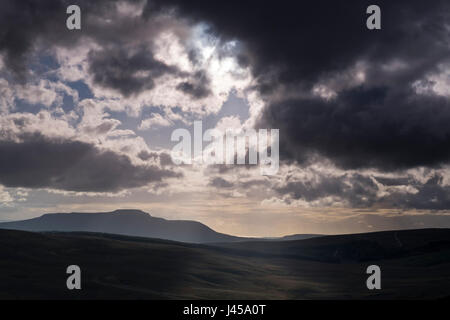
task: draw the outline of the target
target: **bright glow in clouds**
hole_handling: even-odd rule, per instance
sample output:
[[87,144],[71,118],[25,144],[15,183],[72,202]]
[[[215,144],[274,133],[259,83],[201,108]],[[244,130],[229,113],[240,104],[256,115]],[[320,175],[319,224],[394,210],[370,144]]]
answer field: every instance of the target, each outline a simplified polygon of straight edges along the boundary
[[[301,111],[303,101],[294,107],[281,109],[278,101],[308,97],[325,104],[338,102],[346,92],[385,85],[389,77],[409,71],[408,59],[404,57],[371,61],[371,55],[359,54],[340,70],[321,70],[320,76],[309,75],[313,82],[301,89],[302,75],[291,83],[285,81],[270,63],[270,56],[285,57],[282,51],[259,57],[245,37],[225,41],[226,37],[212,33],[209,25],[174,16],[169,12],[145,19],[141,16],[146,1],[120,1],[109,8],[108,14],[86,18],[88,27],[69,45],[64,41],[33,42],[29,75],[24,84],[14,81],[2,52],[0,56],[0,147],[7,151],[12,145],[19,150],[30,136],[39,135],[54,142],[51,146],[75,141],[92,147],[95,153],[111,152],[117,162],[131,169],[154,167],[156,172],[169,173],[163,178],[108,191],[60,189],[53,186],[35,188],[18,184],[17,188],[0,185],[0,219],[23,219],[49,212],[114,210],[120,207],[134,207],[165,218],[198,220],[221,232],[252,236],[273,236],[291,233],[331,233],[364,231],[401,226],[437,226],[448,215],[450,178],[448,165],[437,168],[418,167],[392,172],[371,169],[341,170],[318,153],[311,163],[286,162],[289,152],[303,154],[281,139],[280,151],[272,146],[272,154],[280,152],[280,162],[276,161],[276,172],[267,176],[261,175],[260,166],[236,165],[234,153],[227,153],[226,142],[220,144],[213,136],[214,129],[223,138],[226,131],[238,136],[260,128],[277,129],[268,125],[261,128],[267,109],[273,106],[274,113]],[[447,62],[415,79],[413,87],[419,95],[450,97],[449,67]],[[192,154],[181,154],[181,160],[192,165],[175,165],[170,157],[172,147],[171,134],[176,128],[190,133]],[[268,58],[267,68],[273,71],[272,93],[259,93],[259,82],[266,74],[252,74],[253,64]],[[209,128],[210,139],[204,139],[201,149],[194,146],[193,129],[195,121],[203,121],[202,139]],[[306,117],[282,117],[282,123],[294,118],[293,129],[303,120],[313,122],[329,109],[324,108]],[[259,144],[249,139],[248,147],[235,146],[240,155],[257,151],[267,153],[268,146],[258,150]],[[249,67],[239,65],[237,57],[248,52],[251,56]],[[205,154],[222,156],[222,161],[202,161]],[[350,130],[358,125],[337,123],[335,127]],[[291,70],[295,78],[295,64],[289,59]],[[280,139],[288,135],[280,126]],[[255,33],[254,42],[261,41]],[[93,68],[94,62],[99,63],[98,69]],[[407,212],[400,218],[395,214]]]

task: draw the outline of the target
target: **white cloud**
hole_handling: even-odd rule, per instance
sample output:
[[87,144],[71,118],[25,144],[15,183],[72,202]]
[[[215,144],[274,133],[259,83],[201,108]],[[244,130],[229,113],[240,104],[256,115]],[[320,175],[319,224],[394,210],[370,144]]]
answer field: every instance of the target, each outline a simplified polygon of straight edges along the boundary
[[435,94],[446,97],[450,97],[450,64],[440,66],[438,71],[430,75],[423,79],[416,81],[413,85],[417,93],[422,94]]
[[157,114],[153,114],[151,118],[149,118],[142,120],[138,128],[140,130],[144,130],[153,129],[161,127],[168,127],[174,124],[173,123],[173,122],[167,119],[162,117],[161,114],[155,113]]
[[14,198],[11,196],[9,192],[5,190],[5,189],[1,184],[0,186],[0,206],[9,206],[14,202]]

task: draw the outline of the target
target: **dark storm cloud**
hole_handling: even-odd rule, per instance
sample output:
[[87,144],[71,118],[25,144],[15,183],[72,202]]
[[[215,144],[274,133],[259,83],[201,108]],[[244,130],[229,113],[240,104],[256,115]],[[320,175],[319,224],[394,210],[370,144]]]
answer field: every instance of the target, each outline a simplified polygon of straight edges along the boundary
[[317,173],[316,179],[312,181],[306,180],[296,180],[292,181],[289,176],[285,177],[285,181],[281,186],[277,186],[273,189],[281,195],[289,195],[288,202],[294,200],[300,199],[308,202],[326,200],[327,197],[333,197],[333,202],[343,202],[353,208],[393,208],[401,210],[415,209],[424,210],[448,210],[450,207],[450,186],[443,184],[443,175],[436,173],[423,182],[416,179],[410,175],[402,177],[394,178],[373,177],[360,174],[344,174],[340,176],[327,176],[323,174]]
[[163,166],[174,165],[171,155],[170,155],[167,153],[160,153],[159,156],[159,158],[161,166]]
[[[89,57],[89,71],[93,76],[94,82],[104,87],[113,89],[126,96],[139,93],[153,88],[155,79],[165,74],[178,75],[182,81],[178,89],[197,98],[205,97],[210,93],[208,79],[201,71],[192,75],[180,72],[175,68],[155,59],[153,55],[153,41],[160,32],[168,29],[172,30],[177,27],[174,19],[155,19],[148,21],[139,16],[126,16],[117,9],[118,1],[101,0],[97,1],[80,0],[76,3],[81,9],[82,25],[81,30],[67,30],[66,25],[66,9],[72,2],[63,0],[23,1],[4,0],[0,5],[0,53],[4,56],[8,70],[12,71],[16,79],[25,82],[31,75],[28,71],[29,63],[33,61],[34,55],[54,46],[75,47],[81,38],[93,40],[101,49],[91,51]],[[130,4],[137,4],[143,2],[139,0],[124,0]]]
[[141,160],[146,161],[148,160],[157,158],[157,153],[153,152],[149,152],[144,150],[142,151],[140,151],[137,155]]
[[177,89],[189,94],[193,97],[197,99],[203,98],[207,96],[211,93],[209,86],[210,82],[206,74],[202,71],[197,71],[193,76],[193,80],[180,83],[177,87]]
[[83,31],[71,31],[66,28],[66,20],[68,16],[65,11],[69,5],[74,4],[73,1],[63,0],[43,0],[39,1],[29,0],[18,1],[12,0],[3,0],[0,5],[0,53],[4,54],[7,66],[22,78],[26,73],[26,61],[35,44],[40,42],[50,46],[57,44],[69,46],[75,44],[80,37],[86,35],[95,29],[89,22],[91,16],[101,16],[115,11],[115,1],[109,1],[105,0],[95,1],[80,0],[75,3],[82,7]]
[[417,181],[411,183],[410,185],[417,189],[417,193],[400,194],[394,193],[386,197],[385,201],[389,203],[394,207],[409,209],[413,208],[417,209],[434,210],[448,210],[450,207],[450,186],[442,184],[444,178],[439,174],[435,174],[424,183],[421,183]]
[[[0,48],[0,52],[4,53],[7,65],[18,74],[23,74],[25,71],[24,59],[27,52],[31,47],[36,39],[46,32],[50,31],[51,26],[57,21],[64,23],[64,16],[60,14],[65,11],[64,2],[43,1],[39,2],[33,1],[12,1],[2,1],[0,12]],[[62,28],[61,27],[52,31],[59,32]]]
[[[130,95],[153,88],[155,78],[178,71],[154,58],[151,46],[138,48],[140,32],[133,32],[139,23],[150,22],[162,12],[210,24],[210,31],[223,40],[241,40],[238,49],[232,52],[244,66],[249,66],[257,81],[257,86],[267,103],[259,123],[259,127],[280,129],[281,159],[306,164],[324,156],[345,169],[373,167],[383,171],[393,171],[420,166],[437,167],[450,161],[450,107],[448,98],[438,96],[431,92],[419,95],[412,88],[413,84],[436,72],[450,60],[449,18],[450,4],[447,0],[382,0],[375,2],[382,8],[382,30],[368,31],[365,25],[367,6],[374,3],[366,0],[262,1],[151,0],[144,11],[144,18],[123,19],[115,14],[114,1],[77,1],[82,8],[83,30],[72,32],[65,29],[65,10],[71,1],[4,0],[0,8],[0,52],[6,57],[6,65],[18,74],[25,74],[26,58],[38,44],[72,46],[82,35],[94,39],[102,49],[89,55],[90,70],[97,84]],[[49,187],[80,191],[107,191],[143,185],[175,173],[150,167],[134,166],[127,157],[110,152],[103,152],[90,145],[72,141],[57,142],[35,137],[23,143],[0,142],[0,183],[10,186]],[[386,187],[415,187],[416,193],[393,191],[381,197],[377,196],[378,188],[373,180],[364,175],[343,175],[339,177],[323,177],[319,183],[313,184],[303,181],[288,181],[276,190],[293,198],[312,201],[331,196],[345,200],[355,207],[382,205],[399,208],[450,209],[450,188],[442,184],[442,176],[436,175],[423,184],[411,178],[374,178]],[[208,79],[199,75],[184,75],[177,89],[200,99],[208,94]],[[316,84],[328,85],[337,92],[337,97],[327,100],[310,93]],[[365,77],[362,83],[355,85],[351,71],[358,63],[362,64]],[[211,185],[228,188],[233,186],[229,181],[212,178]],[[236,170],[236,166],[218,166],[219,173]],[[140,152],[139,159],[150,160],[151,155]],[[148,33],[157,32],[149,27],[145,33],[145,40],[151,39]],[[197,59],[195,51],[191,51],[189,57],[194,64]],[[169,159],[161,155],[160,164],[169,163]],[[108,18],[115,23],[103,23]],[[425,80],[422,85],[431,85]]]
[[333,160],[337,165],[348,169],[352,168],[373,167],[385,170],[392,170],[420,166],[437,166],[450,160],[450,99],[442,97],[415,94],[410,91],[400,92],[398,88],[388,87],[371,88],[359,87],[341,93],[339,98],[327,101],[319,97],[312,97],[293,99],[270,105],[264,115],[264,120],[268,123],[277,124],[280,131],[280,148],[288,158],[294,158],[301,162],[308,162],[313,154],[319,154]]
[[154,80],[167,74],[177,76],[181,79],[188,79],[179,83],[176,89],[188,94],[196,99],[207,97],[211,93],[210,86],[210,80],[204,71],[198,71],[191,74],[181,71],[176,67],[168,65],[154,58],[151,48],[141,46],[137,48],[128,48],[120,47],[108,48],[100,51],[90,52],[89,59],[89,72],[93,75],[93,79],[95,83],[106,88],[110,88],[115,90],[126,96],[137,94],[146,90],[151,90],[154,86]]
[[343,174],[345,175],[334,177],[320,176],[319,181],[314,182],[310,181],[289,181],[289,178],[284,185],[280,187],[276,187],[275,190],[281,194],[289,194],[292,199],[301,199],[308,202],[319,200],[331,196],[342,201],[346,201],[353,207],[363,207],[372,206],[375,202],[378,189],[373,180],[369,177],[357,174],[353,175]]
[[170,155],[167,153],[161,152],[163,153],[150,152],[143,150],[137,154],[138,158],[139,158],[144,161],[151,160],[149,159],[155,160],[159,159],[160,166],[164,166],[173,165],[172,159]]
[[93,76],[94,82],[104,87],[114,89],[126,96],[154,88],[154,79],[166,74],[174,74],[179,71],[175,68],[155,59],[150,51],[144,47],[140,47],[134,53],[124,48],[110,49],[103,50],[99,52],[91,52],[89,59],[90,66],[89,71]]
[[[448,98],[437,97],[432,94],[419,95],[411,88],[414,83],[437,71],[438,67],[450,61],[450,40],[449,33],[450,5],[449,1],[377,1],[382,11],[382,30],[370,31],[366,28],[366,8],[373,2],[364,0],[336,1],[279,1],[275,3],[256,1],[224,1],[212,3],[208,1],[155,0],[148,3],[146,11],[147,17],[171,7],[178,15],[189,17],[194,21],[209,22],[212,32],[226,40],[237,39],[243,43],[240,60],[249,65],[268,104],[264,111],[260,127],[279,128],[282,158],[296,160],[303,163],[317,156],[325,156],[344,168],[376,167],[382,170],[394,170],[422,165],[435,166],[450,160],[449,102]],[[334,77],[344,79],[336,82],[342,86],[334,100],[328,101],[311,95],[311,88]],[[358,88],[351,84],[347,73],[359,63],[364,63],[365,81]],[[404,68],[396,68],[395,63],[399,63]]]
[[413,59],[421,60],[434,55],[431,48],[420,46],[424,44],[429,45],[431,39],[440,41],[446,32],[444,25],[447,17],[444,9],[449,8],[445,1],[431,1],[427,3],[418,0],[384,1],[376,1],[382,9],[382,21],[383,31],[369,33],[366,27],[366,9],[373,1],[356,0],[336,1],[323,0],[313,1],[295,1],[283,0],[275,2],[267,2],[254,0],[242,1],[218,1],[214,2],[203,0],[184,1],[180,0],[153,0],[148,2],[145,15],[150,16],[168,8],[174,8],[179,15],[190,17],[196,21],[206,21],[212,25],[212,31],[226,39],[237,39],[243,41],[247,50],[247,59],[252,66],[254,74],[267,81],[270,86],[279,83],[311,83],[330,71],[344,69],[360,58],[381,61],[398,54],[406,55]]
[[23,142],[5,141],[0,141],[0,184],[9,187],[42,188],[51,188],[72,191],[101,192],[114,192],[124,189],[144,186],[153,181],[160,181],[164,178],[180,176],[175,172],[162,169],[156,166],[142,166],[134,165],[128,157],[111,151],[103,151],[90,144],[78,141],[58,139],[50,139],[37,134],[25,136]]
[[210,179],[209,186],[211,186],[222,189],[223,188],[230,188],[234,186],[233,183],[230,182],[220,177],[215,177]]

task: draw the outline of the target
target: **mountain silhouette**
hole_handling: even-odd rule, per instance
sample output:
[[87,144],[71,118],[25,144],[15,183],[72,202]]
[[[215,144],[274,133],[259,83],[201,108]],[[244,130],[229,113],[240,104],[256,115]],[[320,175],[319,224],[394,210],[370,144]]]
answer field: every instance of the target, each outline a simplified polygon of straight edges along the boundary
[[91,213],[59,213],[45,214],[39,217],[27,220],[0,223],[0,229],[7,229],[40,232],[48,231],[69,232],[78,231],[117,234],[124,235],[155,238],[192,243],[234,242],[249,239],[218,233],[200,222],[183,220],[168,220],[161,218],[153,217],[149,214],[140,210],[128,209],[123,210],[116,210],[111,212]]

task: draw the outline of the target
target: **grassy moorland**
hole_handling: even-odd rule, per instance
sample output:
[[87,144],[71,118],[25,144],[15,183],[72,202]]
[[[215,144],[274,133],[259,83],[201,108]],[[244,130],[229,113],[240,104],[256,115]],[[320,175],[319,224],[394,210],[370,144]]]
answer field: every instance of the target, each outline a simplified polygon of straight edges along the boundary
[[[424,229],[321,237],[303,240],[285,241],[258,241],[204,245],[189,244],[153,239],[93,233],[36,233],[20,231],[0,230],[0,299],[243,299],[428,299],[450,297],[450,229]],[[371,264],[380,265],[382,272],[382,290],[370,291],[366,288],[366,267]],[[82,290],[66,290],[66,267],[72,264],[79,265],[82,270]]]

